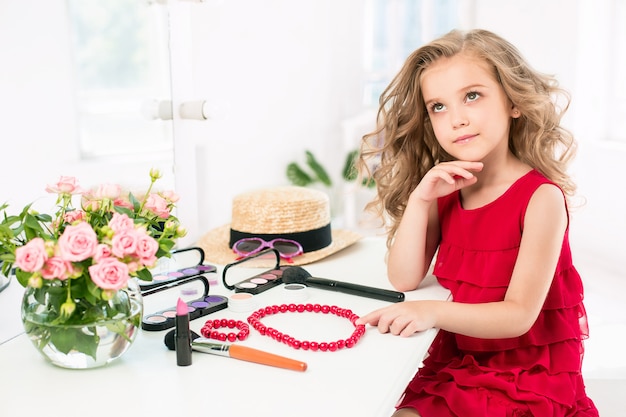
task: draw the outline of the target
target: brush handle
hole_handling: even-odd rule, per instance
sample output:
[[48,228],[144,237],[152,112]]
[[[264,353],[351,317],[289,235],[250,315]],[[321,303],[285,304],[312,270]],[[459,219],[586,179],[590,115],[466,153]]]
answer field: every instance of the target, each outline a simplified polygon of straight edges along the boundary
[[308,277],[303,283],[308,286],[359,296],[391,302],[402,302],[405,298],[405,294],[401,292],[356,284],[352,283],[338,281],[322,278],[312,277]]
[[304,362],[270,353],[245,346],[233,344],[228,349],[230,357],[246,361],[297,371],[305,371],[308,365]]

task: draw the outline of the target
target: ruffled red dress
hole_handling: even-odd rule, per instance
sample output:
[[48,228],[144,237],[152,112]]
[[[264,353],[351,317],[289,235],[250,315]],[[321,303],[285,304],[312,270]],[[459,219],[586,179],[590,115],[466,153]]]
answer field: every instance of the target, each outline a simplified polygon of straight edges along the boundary
[[[560,416],[577,417],[598,416],[598,411],[586,394],[581,371],[584,338],[588,336],[581,278],[573,265],[566,231],[559,260],[551,287],[537,321],[526,334],[515,338],[495,339],[481,339],[440,331],[430,348],[424,363],[408,386],[397,407],[413,407],[424,417],[511,416],[528,416],[545,417]],[[433,272],[441,285],[450,290],[454,301],[465,303],[483,303],[503,300],[512,274],[520,246],[526,209],[532,195],[541,184],[552,183],[537,171],[531,171],[518,180],[498,199],[478,209],[468,210],[462,208],[459,191],[438,200],[438,207],[441,230],[441,240]]]

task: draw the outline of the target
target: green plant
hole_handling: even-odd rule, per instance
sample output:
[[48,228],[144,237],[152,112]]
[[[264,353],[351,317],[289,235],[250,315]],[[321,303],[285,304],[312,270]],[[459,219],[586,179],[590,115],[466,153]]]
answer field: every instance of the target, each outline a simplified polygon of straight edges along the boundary
[[332,187],[332,181],[324,167],[318,162],[312,152],[308,151],[305,151],[306,159],[306,164],[312,172],[308,173],[295,162],[292,162],[287,165],[286,174],[288,179],[293,185],[302,186],[308,186],[317,182],[321,183],[328,187]]
[[[288,179],[293,185],[302,186],[308,186],[315,183],[321,183],[328,187],[332,187],[332,181],[325,168],[320,164],[312,153],[309,150],[305,151],[306,159],[306,164],[312,172],[307,172],[295,162],[292,162],[287,165],[286,174]],[[359,155],[359,150],[352,150],[347,156],[342,171],[342,178],[346,181],[350,182],[355,181],[358,177],[358,173],[355,165]],[[362,185],[372,189],[375,186],[375,182],[365,177],[362,181]]]
[[[358,172],[356,167],[356,163],[358,159],[359,155],[359,150],[354,150],[349,152],[346,158],[342,172],[343,179],[350,182],[358,180]],[[376,184],[374,180],[370,178],[362,178],[361,185],[368,188],[374,188]]]

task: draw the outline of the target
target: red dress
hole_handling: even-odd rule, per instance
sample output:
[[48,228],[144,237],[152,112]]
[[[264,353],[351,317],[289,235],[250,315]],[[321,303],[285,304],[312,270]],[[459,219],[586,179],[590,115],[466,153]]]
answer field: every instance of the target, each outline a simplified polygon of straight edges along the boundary
[[[564,416],[598,416],[598,411],[586,394],[581,373],[584,339],[587,335],[586,316],[583,304],[583,286],[579,275],[573,265],[566,231],[559,260],[549,293],[536,322],[526,334],[515,338],[495,339],[481,339],[440,331],[429,350],[423,366],[409,384],[398,406],[416,408],[422,417],[467,416],[534,416],[541,417]],[[515,265],[523,231],[524,215],[530,198],[540,185],[551,182],[536,171],[531,171],[518,180],[498,199],[478,209],[466,210],[462,208],[458,191],[438,200],[438,207],[441,230],[441,240],[434,270],[439,283],[450,290],[454,301],[466,303],[483,303],[503,300]]]

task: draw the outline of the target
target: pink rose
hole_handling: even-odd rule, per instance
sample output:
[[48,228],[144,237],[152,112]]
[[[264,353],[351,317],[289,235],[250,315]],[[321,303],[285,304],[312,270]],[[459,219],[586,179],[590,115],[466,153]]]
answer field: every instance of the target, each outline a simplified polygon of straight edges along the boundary
[[117,257],[122,259],[126,256],[135,254],[137,245],[137,234],[134,229],[123,231],[114,235],[111,242],[111,250],[113,255]]
[[108,245],[104,244],[98,244],[94,253],[93,257],[96,262],[100,262],[101,261],[105,258],[107,258],[111,256],[111,249]]
[[115,233],[119,233],[125,231],[134,229],[134,224],[133,220],[126,215],[127,214],[114,213],[108,225]]
[[114,200],[114,205],[120,207],[128,208],[128,209],[132,210],[134,209],[133,205],[127,197],[121,197]]
[[35,272],[41,269],[48,258],[45,246],[45,241],[41,238],[34,238],[25,245],[16,249],[16,254],[15,266],[26,272]]
[[89,267],[90,276],[93,282],[100,288],[106,290],[118,290],[125,287],[130,277],[128,266],[115,258],[111,257],[110,258],[106,258],[95,264]]
[[172,190],[161,191],[160,195],[168,201],[174,203],[176,203],[180,199],[179,195]]
[[136,252],[141,262],[145,266],[150,267],[154,265],[157,259],[155,256],[158,250],[159,246],[158,242],[152,237],[144,233],[138,233],[138,237],[136,247]]
[[160,196],[156,194],[150,194],[147,198],[145,203],[145,207],[156,215],[161,218],[168,218],[170,214],[167,200]]
[[106,199],[115,200],[120,196],[121,192],[121,187],[116,184],[102,184],[93,189],[92,196],[97,199]]
[[81,222],[76,225],[71,225],[66,228],[58,241],[58,245],[60,256],[64,259],[71,262],[77,262],[85,260],[94,255],[98,242],[97,235],[89,224],[85,222]]
[[61,176],[59,180],[56,184],[48,185],[47,184],[46,191],[50,193],[75,194],[80,194],[85,191],[80,187],[76,178],[69,176]]
[[46,279],[53,279],[57,278],[63,280],[67,279],[73,269],[71,266],[71,263],[57,256],[53,256],[46,261],[41,271],[42,277]]
[[99,200],[93,199],[93,197],[89,196],[83,196],[81,203],[82,208],[86,211],[91,211],[91,212],[99,210],[100,206],[101,205]]
[[64,221],[69,224],[71,224],[78,221],[81,221],[85,220],[85,212],[81,210],[73,210],[65,213],[64,217]]
[[137,261],[128,261],[127,264],[129,272],[130,273],[134,273],[138,271],[140,267],[144,267]]

